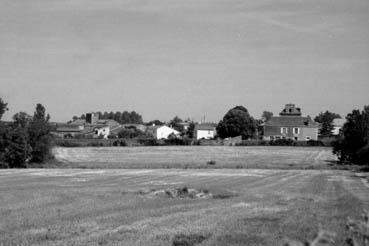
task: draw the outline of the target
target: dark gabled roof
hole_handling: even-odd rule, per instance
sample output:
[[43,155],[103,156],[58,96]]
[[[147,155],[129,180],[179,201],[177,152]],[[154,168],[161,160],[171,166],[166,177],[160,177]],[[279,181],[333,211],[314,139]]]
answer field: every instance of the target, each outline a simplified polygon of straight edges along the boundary
[[315,127],[319,127],[319,124],[311,119],[310,117],[294,116],[282,116],[276,117],[278,116],[274,117],[271,117],[266,123],[265,121],[265,126],[284,126],[289,127],[287,126],[294,127],[292,126],[301,127],[309,127],[313,128]]
[[200,130],[215,130],[216,126],[215,124],[199,124],[195,126],[195,131]]

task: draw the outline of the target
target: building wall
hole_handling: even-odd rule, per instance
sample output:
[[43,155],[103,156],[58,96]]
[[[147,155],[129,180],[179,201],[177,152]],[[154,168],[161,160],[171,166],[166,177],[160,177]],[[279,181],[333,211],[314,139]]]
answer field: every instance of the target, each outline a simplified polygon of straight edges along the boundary
[[197,140],[205,138],[203,139],[210,139],[214,137],[215,135],[215,131],[213,130],[197,130],[196,134],[196,138]]
[[99,115],[94,113],[87,113],[86,116],[86,123],[91,124],[96,124],[99,119]]
[[107,139],[110,133],[110,128],[108,127],[104,127],[96,129],[95,130],[95,137],[98,137],[102,135],[105,139]]
[[264,135],[263,139],[266,140],[271,140],[271,136],[275,137],[284,138],[288,138],[293,139],[297,138],[297,140],[303,140],[301,141],[307,140],[307,136],[308,137],[312,140],[317,140],[318,138],[318,128],[304,127],[297,127],[299,130],[298,134],[295,134],[292,129],[296,127],[285,127],[288,131],[286,133],[282,133],[281,130],[282,126],[265,126],[264,129]]
[[157,128],[155,133],[154,136],[158,139],[167,139],[169,135],[173,134],[171,133],[178,135],[179,133],[179,132],[171,128],[166,126],[162,126],[162,127]]

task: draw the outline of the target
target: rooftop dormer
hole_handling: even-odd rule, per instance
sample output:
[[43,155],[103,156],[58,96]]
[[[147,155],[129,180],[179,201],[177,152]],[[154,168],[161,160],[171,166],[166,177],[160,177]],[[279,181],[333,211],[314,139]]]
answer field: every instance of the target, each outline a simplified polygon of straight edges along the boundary
[[295,104],[286,104],[284,109],[281,111],[279,115],[282,116],[301,116],[301,109],[296,107],[295,108]]

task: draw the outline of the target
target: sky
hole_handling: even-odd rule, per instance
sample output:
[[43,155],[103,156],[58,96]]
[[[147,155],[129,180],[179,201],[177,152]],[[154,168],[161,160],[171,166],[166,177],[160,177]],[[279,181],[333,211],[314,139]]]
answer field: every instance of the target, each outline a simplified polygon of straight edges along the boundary
[[32,114],[37,103],[42,103],[51,115],[51,120],[61,122],[70,120],[73,115],[96,111],[129,111],[134,110],[142,115],[145,121],[157,119],[168,120],[176,115],[196,120],[219,121],[228,110],[237,105],[244,105],[253,117],[259,118],[264,110],[272,111],[276,116],[287,103],[294,103],[301,108],[304,115],[316,116],[321,111],[329,110],[344,115],[369,103],[369,0],[145,0],[0,0],[0,97],[8,103],[9,111],[4,115],[4,119],[10,119],[16,112],[23,111]]

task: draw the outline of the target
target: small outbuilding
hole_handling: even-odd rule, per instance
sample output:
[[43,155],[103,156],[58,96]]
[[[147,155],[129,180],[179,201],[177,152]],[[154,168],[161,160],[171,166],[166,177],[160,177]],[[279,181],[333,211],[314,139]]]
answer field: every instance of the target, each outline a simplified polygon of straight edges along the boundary
[[211,123],[206,123],[202,124],[196,124],[194,132],[195,132],[195,136],[197,140],[202,139],[211,139],[215,137],[216,135],[216,125]]

